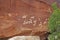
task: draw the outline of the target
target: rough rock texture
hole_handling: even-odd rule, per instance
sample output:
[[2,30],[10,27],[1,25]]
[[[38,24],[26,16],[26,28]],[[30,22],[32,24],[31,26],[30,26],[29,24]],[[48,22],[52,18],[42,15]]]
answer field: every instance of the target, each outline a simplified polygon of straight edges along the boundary
[[48,22],[47,22],[50,15],[51,15],[52,11],[52,10],[51,6],[42,1],[36,0],[0,0],[0,38],[13,36],[16,35],[31,35],[29,36],[34,35],[40,35],[45,33],[48,32],[48,27],[47,26]]

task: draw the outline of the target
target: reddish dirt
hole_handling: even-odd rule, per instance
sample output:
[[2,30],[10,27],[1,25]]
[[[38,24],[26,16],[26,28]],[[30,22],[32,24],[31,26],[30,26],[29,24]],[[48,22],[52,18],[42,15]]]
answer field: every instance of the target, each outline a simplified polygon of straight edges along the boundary
[[47,28],[48,20],[48,19],[52,12],[52,10],[51,6],[42,1],[34,0],[30,1],[18,0],[13,0],[9,1],[7,0],[2,1],[4,0],[0,0],[0,38],[3,37],[8,37],[13,36],[18,34],[21,35],[40,35],[42,31],[42,33],[48,32],[48,26]]

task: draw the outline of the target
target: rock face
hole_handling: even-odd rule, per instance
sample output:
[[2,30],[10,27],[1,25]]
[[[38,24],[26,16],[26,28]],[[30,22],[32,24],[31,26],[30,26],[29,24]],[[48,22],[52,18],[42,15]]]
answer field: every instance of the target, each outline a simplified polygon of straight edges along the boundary
[[23,0],[9,0],[11,1],[7,0],[0,0],[0,38],[8,37],[16,35],[20,34],[18,35],[31,35],[29,36],[34,35],[40,35],[45,33],[48,32],[48,27],[47,29],[48,24],[47,26],[48,22],[48,19],[52,12],[52,10],[51,6],[42,1],[34,0],[25,0],[27,1]]

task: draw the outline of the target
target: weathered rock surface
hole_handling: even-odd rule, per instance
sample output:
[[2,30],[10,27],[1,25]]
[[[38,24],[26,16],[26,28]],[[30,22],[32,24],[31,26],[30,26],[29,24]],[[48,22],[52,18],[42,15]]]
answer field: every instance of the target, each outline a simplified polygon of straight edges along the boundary
[[27,1],[23,0],[0,0],[0,38],[14,36],[15,35],[19,35],[17,34],[22,35],[31,35],[29,36],[34,35],[40,35],[46,33],[44,32],[48,32],[48,26],[47,28],[48,20],[48,19],[52,12],[52,10],[51,6],[42,1],[34,0],[27,0],[29,1],[25,0]]

